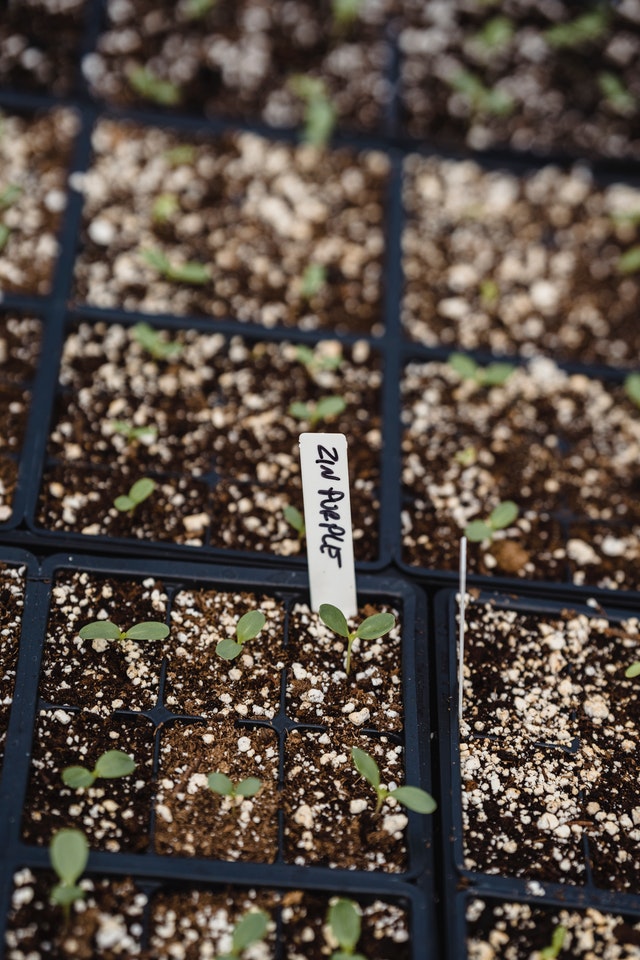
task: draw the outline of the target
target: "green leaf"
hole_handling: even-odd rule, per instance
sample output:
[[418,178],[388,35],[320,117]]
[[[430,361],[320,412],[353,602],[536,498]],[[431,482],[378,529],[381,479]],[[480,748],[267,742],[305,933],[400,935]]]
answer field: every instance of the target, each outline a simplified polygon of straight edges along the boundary
[[153,220],[159,223],[164,223],[171,219],[179,210],[179,203],[176,194],[170,193],[162,193],[157,196],[152,207],[152,216]]
[[120,512],[129,512],[135,508],[136,504],[128,495],[119,495],[113,502],[114,507]]
[[341,899],[330,906],[327,917],[327,921],[342,950],[348,954],[352,953],[357,944],[361,934],[361,917],[353,901],[346,899]]
[[305,532],[305,524],[303,514],[295,507],[291,505],[287,505],[283,511],[284,518],[291,527],[298,532],[299,536],[304,536]]
[[255,777],[248,777],[239,783],[236,788],[236,795],[246,798],[248,798],[256,795],[262,786],[262,781]]
[[357,747],[352,747],[351,751],[351,755],[356,768],[362,777],[376,790],[380,785],[380,773],[378,765],[371,755]]
[[337,117],[335,108],[326,95],[322,97],[313,98],[308,101],[305,114],[304,139],[306,143],[318,147],[324,147],[330,140]]
[[216,772],[208,775],[207,780],[209,788],[214,792],[221,795],[230,796],[234,793],[234,787],[233,783],[229,777],[221,773]]
[[164,152],[163,156],[171,166],[189,165],[193,163],[196,157],[196,150],[194,146],[189,144],[181,144]]
[[241,644],[255,637],[262,629],[266,622],[266,616],[260,611],[249,611],[241,617],[236,626],[236,633],[238,640]]
[[626,274],[636,273],[640,268],[640,245],[636,245],[627,250],[624,254],[621,255],[617,262],[617,269],[619,273]]
[[164,639],[169,635],[170,629],[166,624],[155,621],[144,621],[134,625],[125,632],[125,638],[136,640],[160,640]]
[[222,658],[226,660],[234,660],[242,651],[242,645],[237,643],[231,638],[224,638],[218,642],[216,649],[216,653]]
[[[163,275],[170,269],[170,263],[166,256],[160,250],[154,249],[146,249],[141,251],[141,255],[147,264],[155,269]],[[134,333],[141,344],[146,347],[152,338],[155,342],[158,333],[146,323],[139,323],[134,328]]]
[[519,513],[519,507],[512,501],[505,501],[497,505],[492,511],[489,517],[488,524],[493,531],[503,529],[507,527],[515,521]]
[[640,661],[636,661],[627,668],[624,675],[628,678],[633,678],[640,675]]
[[69,906],[76,901],[85,898],[85,891],[79,886],[63,883],[53,886],[51,893],[51,900],[55,905],[63,907]]
[[492,537],[493,531],[483,520],[476,520],[471,522],[465,527],[464,534],[470,542],[479,542]]
[[503,385],[515,369],[514,365],[502,362],[496,362],[489,365],[481,371],[480,378],[483,385],[490,386],[494,386]]
[[301,420],[306,420],[311,418],[312,411],[307,404],[297,401],[291,403],[288,409],[288,413],[296,419]]
[[478,42],[489,51],[495,52],[507,46],[513,37],[514,31],[514,25],[506,16],[496,16],[486,23],[482,30],[472,39]]
[[363,0],[332,0],[332,16],[337,25],[341,28],[345,28],[356,20],[358,17]]
[[331,396],[320,399],[316,405],[313,415],[314,421],[321,420],[326,420],[330,418],[335,417],[342,413],[346,408],[346,403],[342,397],[338,396]]
[[540,960],[556,960],[563,948],[567,932],[567,928],[560,924],[554,930],[552,936],[550,945],[542,949],[539,954]]
[[127,74],[127,78],[132,89],[140,96],[163,106],[176,106],[181,100],[181,89],[171,82],[158,78],[149,67],[143,66],[131,69]]
[[132,758],[125,752],[118,750],[108,750],[99,757],[94,770],[97,777],[110,779],[117,778],[129,775],[136,769],[136,765]]
[[129,497],[136,505],[142,502],[152,494],[156,487],[156,483],[151,479],[145,477],[135,482],[129,490]]
[[62,779],[65,785],[74,789],[90,787],[94,783],[95,778],[92,772],[83,766],[70,766],[62,770]]
[[365,619],[358,627],[356,631],[356,636],[362,639],[369,640],[374,640],[379,638],[388,633],[396,625],[395,615],[385,612],[375,614]]
[[188,18],[191,19],[198,19],[206,15],[209,11],[213,9],[216,4],[217,0],[187,0],[185,11]]
[[86,836],[79,830],[75,829],[63,828],[54,835],[49,847],[49,853],[52,867],[61,881],[68,886],[75,884],[86,868],[89,855],[89,848]]
[[232,937],[233,948],[237,957],[254,942],[262,940],[267,932],[269,917],[264,911],[252,911],[245,914],[238,922],[235,927]]
[[[301,294],[303,298],[308,299],[318,294],[326,283],[326,270],[325,266],[317,263],[310,263],[305,269],[301,282]],[[309,350],[311,356],[309,361],[313,361],[313,352]]]
[[465,380],[475,380],[477,375],[478,367],[473,359],[464,354],[458,353],[452,353],[448,359],[449,366]]
[[21,187],[16,184],[10,184],[5,188],[4,188],[0,194],[0,209],[5,210],[12,206],[16,202],[23,192]]
[[567,23],[561,23],[544,31],[543,36],[549,45],[557,49],[565,47],[574,48],[591,41],[599,39],[606,30],[608,25],[608,16],[606,11],[602,9],[586,13]]
[[120,640],[123,636],[122,632],[116,624],[108,620],[101,620],[89,623],[79,630],[79,635],[83,640],[90,639],[111,639]]
[[342,612],[338,608],[331,604],[324,603],[319,606],[319,617],[325,625],[339,635],[345,638],[349,638],[349,630],[346,618]]
[[404,806],[413,811],[424,814],[432,814],[437,808],[437,804],[431,795],[427,792],[419,788],[410,786],[402,786],[392,791],[390,795],[400,802]]
[[624,386],[627,396],[640,408],[640,373],[633,373],[628,375],[624,382]]
[[195,261],[177,265],[171,265],[166,274],[168,279],[184,283],[196,285],[201,285],[207,283],[211,278],[210,269],[205,265]]

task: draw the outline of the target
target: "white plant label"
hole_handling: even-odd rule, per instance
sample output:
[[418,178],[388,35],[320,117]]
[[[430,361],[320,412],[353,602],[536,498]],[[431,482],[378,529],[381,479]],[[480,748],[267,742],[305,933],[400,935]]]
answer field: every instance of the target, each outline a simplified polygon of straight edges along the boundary
[[339,608],[347,618],[357,615],[357,606],[347,451],[347,442],[344,433],[302,433],[299,438],[310,593],[312,610],[317,612],[322,603],[330,603]]

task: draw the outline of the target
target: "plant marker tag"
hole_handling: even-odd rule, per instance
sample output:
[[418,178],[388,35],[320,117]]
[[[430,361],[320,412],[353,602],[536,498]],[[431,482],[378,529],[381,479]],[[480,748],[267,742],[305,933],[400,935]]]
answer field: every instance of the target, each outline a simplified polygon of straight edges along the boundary
[[460,543],[459,578],[459,630],[458,653],[458,680],[459,700],[458,709],[459,723],[462,719],[463,709],[464,652],[465,630],[466,598],[467,552],[467,538],[463,536]]
[[300,435],[299,439],[311,606],[315,613],[324,602],[332,604],[342,611],[347,619],[357,614],[357,602],[348,470],[347,441],[344,434],[307,432]]

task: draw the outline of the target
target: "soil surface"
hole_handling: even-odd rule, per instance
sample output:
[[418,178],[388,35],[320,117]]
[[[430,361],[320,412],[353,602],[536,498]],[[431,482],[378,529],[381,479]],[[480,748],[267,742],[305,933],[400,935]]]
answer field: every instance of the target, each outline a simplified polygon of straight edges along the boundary
[[[139,342],[134,327],[84,323],[66,339],[60,373],[60,385],[48,447],[50,461],[44,477],[39,522],[48,529],[162,541],[291,555],[301,552],[300,538],[282,515],[287,504],[302,508],[298,440],[300,432],[311,428],[308,420],[298,420],[288,412],[292,402],[313,405],[326,396],[341,396],[346,409],[317,427],[349,434],[355,550],[357,559],[372,560],[377,556],[381,434],[380,360],[363,340],[345,348],[335,341],[321,341],[306,365],[300,358],[297,346],[187,331],[158,330],[161,342],[180,345],[175,358],[155,361]],[[143,475],[158,483],[153,495],[131,512],[118,513],[112,502]],[[150,427],[155,433],[137,440],[118,432],[124,427]]]
[[[479,573],[591,584],[608,588],[637,588],[637,546],[631,535],[638,521],[637,472],[634,465],[640,442],[640,413],[621,386],[563,372],[549,360],[538,358],[512,372],[502,386],[486,387],[471,379],[464,380],[447,362],[408,363],[403,376],[403,480],[405,496],[403,515],[404,560],[428,568],[457,569],[460,537],[471,520],[486,520],[499,502],[515,501],[520,513],[512,525],[469,547],[469,568]],[[599,532],[597,538],[589,536],[592,527]]]
[[[180,138],[164,130],[102,120],[93,135],[94,159],[88,172],[73,182],[85,193],[82,245],[76,265],[75,300],[101,307],[115,307],[155,314],[196,315],[258,324],[368,333],[381,332],[384,240],[384,198],[389,162],[383,154],[374,152],[323,151],[307,146],[296,147],[247,134],[225,135],[213,140],[196,140],[187,135]],[[200,264],[197,282],[183,281],[149,263],[150,256],[163,256],[174,271],[185,264]],[[307,291],[303,279],[310,265],[325,269],[325,280]]]
[[0,25],[0,85],[23,91],[27,90],[62,96],[72,93],[76,76],[82,35],[84,9],[87,4],[86,0],[9,0],[4,8]]
[[447,345],[465,349],[531,356],[541,352],[553,358],[617,366],[636,365],[640,344],[636,307],[640,294],[640,272],[623,266],[640,239],[640,189],[621,182],[599,186],[584,164],[565,172],[550,165],[522,176],[499,168],[485,171],[474,162],[411,157],[406,160],[404,193],[408,219],[403,238],[405,285],[402,313],[404,329],[411,339],[429,346]]
[[636,618],[620,622],[595,614],[524,613],[473,602],[468,608],[465,666],[465,707],[461,738],[465,868],[475,871],[547,881],[589,884],[608,890],[635,890],[640,860],[638,853],[640,810],[637,800],[639,697],[637,680],[625,678],[625,669],[636,659],[640,638],[640,626]]

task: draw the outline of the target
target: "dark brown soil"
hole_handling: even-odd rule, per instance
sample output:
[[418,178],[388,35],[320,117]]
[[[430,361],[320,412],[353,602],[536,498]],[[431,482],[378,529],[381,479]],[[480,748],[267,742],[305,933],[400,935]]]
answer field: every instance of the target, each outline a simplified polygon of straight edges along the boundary
[[49,0],[21,0],[15,3],[10,0],[3,10],[2,21],[0,25],[0,83],[4,86],[21,90],[37,91],[58,96],[69,95],[72,91],[78,64],[80,43],[82,35],[84,0],[68,0],[63,4],[56,5]]

